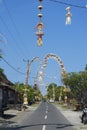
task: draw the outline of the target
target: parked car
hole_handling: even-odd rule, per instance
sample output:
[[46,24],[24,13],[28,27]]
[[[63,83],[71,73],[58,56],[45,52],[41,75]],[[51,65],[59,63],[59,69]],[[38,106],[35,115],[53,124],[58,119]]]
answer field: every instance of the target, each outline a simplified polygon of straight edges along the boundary
[[52,99],[50,99],[49,102],[52,103],[55,101]]

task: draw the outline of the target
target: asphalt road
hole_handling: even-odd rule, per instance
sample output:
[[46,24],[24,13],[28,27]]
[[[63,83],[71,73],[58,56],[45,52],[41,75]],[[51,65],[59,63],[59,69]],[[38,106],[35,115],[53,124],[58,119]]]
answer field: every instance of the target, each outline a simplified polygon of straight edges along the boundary
[[27,111],[27,115],[21,123],[22,124],[18,125],[15,127],[4,128],[3,130],[74,130],[73,126],[69,123],[67,119],[63,116],[57,108],[50,103],[45,102],[41,103],[39,107],[30,115],[29,115]]

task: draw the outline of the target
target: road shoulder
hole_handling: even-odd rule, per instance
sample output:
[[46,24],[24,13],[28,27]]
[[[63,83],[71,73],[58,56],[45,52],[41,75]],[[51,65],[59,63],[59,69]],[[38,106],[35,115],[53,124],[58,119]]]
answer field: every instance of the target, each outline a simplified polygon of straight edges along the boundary
[[23,111],[13,110],[15,109],[10,109],[4,112],[4,117],[2,117],[4,118],[0,117],[0,128],[13,127],[14,125],[14,127],[18,126],[21,122],[24,122],[22,121],[26,118],[27,114],[30,115],[37,109],[38,105],[38,104],[30,106],[25,110],[27,111],[21,110]]
[[62,105],[55,105],[57,109],[61,112],[68,121],[74,126],[75,130],[87,130],[87,125],[85,125],[81,123],[81,119],[78,117],[83,113],[80,111],[74,111],[71,109],[65,109],[60,106]]

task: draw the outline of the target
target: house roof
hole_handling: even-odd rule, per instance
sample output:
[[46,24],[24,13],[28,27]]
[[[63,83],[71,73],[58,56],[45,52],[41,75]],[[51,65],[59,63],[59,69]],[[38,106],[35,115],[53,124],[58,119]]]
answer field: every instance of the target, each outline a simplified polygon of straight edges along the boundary
[[4,74],[3,69],[0,68],[1,72],[0,70],[0,84],[1,82],[6,84],[9,85],[13,85],[13,83],[7,79],[6,75]]

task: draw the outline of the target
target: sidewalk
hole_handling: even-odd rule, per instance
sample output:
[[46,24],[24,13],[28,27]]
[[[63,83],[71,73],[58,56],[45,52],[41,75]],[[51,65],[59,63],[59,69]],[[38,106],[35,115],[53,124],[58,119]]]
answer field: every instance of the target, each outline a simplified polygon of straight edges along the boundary
[[21,123],[27,115],[27,113],[28,111],[30,115],[37,107],[32,107],[34,106],[30,107],[27,109],[25,110],[27,111],[20,111],[13,109],[6,110],[4,113],[4,117],[2,117],[4,118],[0,117],[0,128],[4,128],[8,126],[10,126],[14,127]]
[[82,124],[80,119],[79,116],[83,113],[80,111],[74,111],[69,109],[65,109],[60,106],[61,105],[56,105],[56,106],[65,117],[65,119],[66,117],[68,121],[74,126],[75,130],[87,130],[87,125],[84,125],[83,122]]

